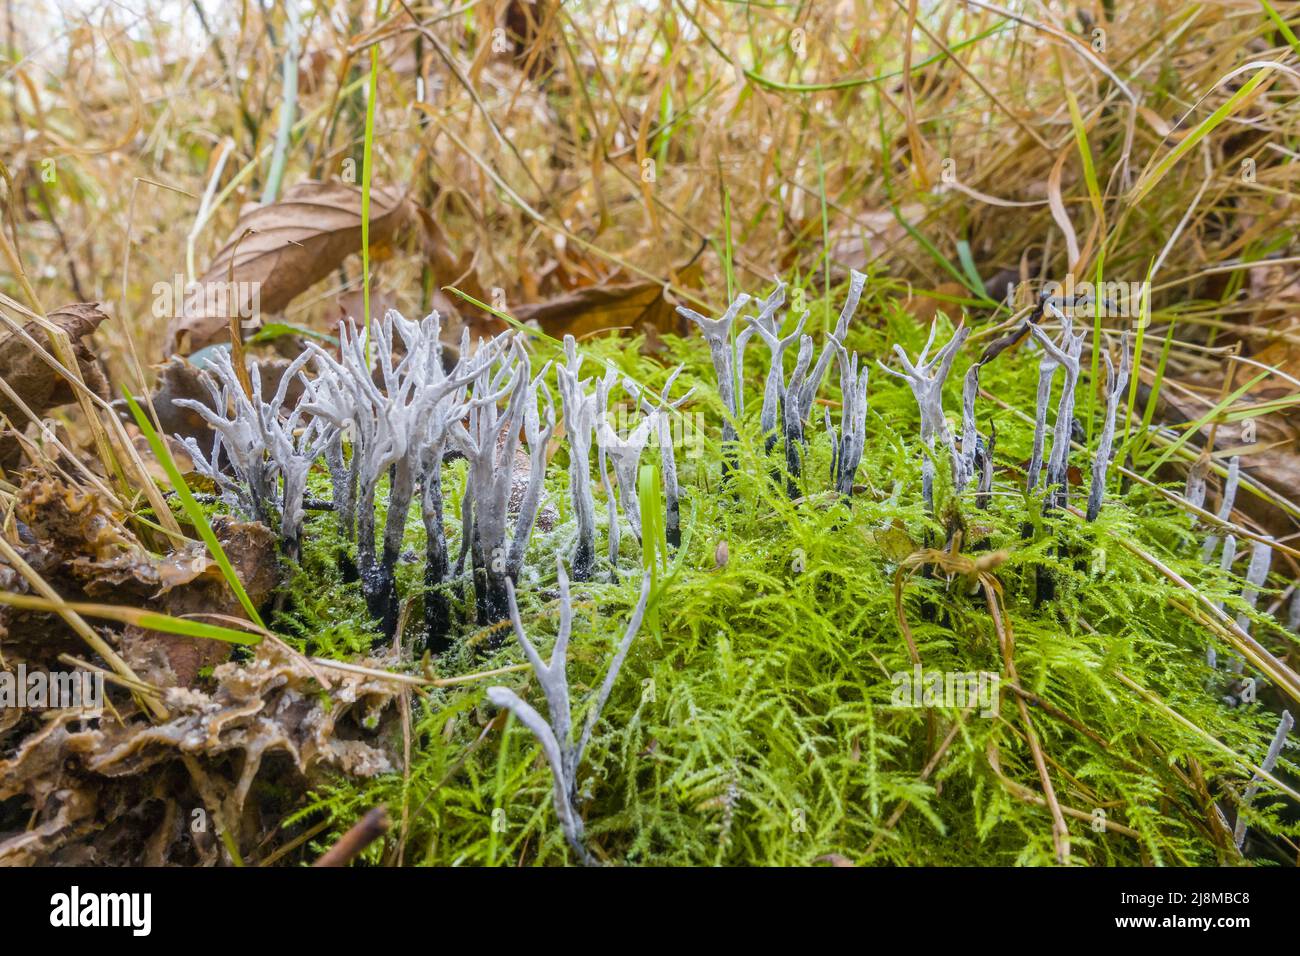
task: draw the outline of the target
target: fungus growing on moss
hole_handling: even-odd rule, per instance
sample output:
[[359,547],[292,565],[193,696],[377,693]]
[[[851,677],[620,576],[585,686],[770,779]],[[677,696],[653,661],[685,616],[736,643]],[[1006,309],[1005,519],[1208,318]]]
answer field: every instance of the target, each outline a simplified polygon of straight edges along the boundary
[[568,579],[561,560],[557,560],[557,572],[560,595],[560,618],[559,629],[549,662],[544,662],[525,632],[520,619],[513,583],[507,578],[505,584],[509,613],[514,632],[537,679],[547,703],[549,721],[510,689],[499,686],[489,688],[486,695],[497,706],[510,710],[538,739],[552,772],[554,805],[566,840],[581,862],[588,865],[596,863],[584,843],[584,825],[578,806],[578,768],[633,640],[639,630],[650,594],[652,577],[649,569],[643,575],[639,599],[600,686],[576,742],[573,738],[570,688],[566,671],[568,650],[572,629],[573,611]]
[[1117,419],[1118,405],[1127,385],[1131,364],[1128,336],[1126,332],[1121,339],[1121,363],[1117,374],[1109,353],[1103,353],[1107,374],[1107,401],[1104,420],[1092,466],[1091,487],[1086,515],[1087,521],[1095,521],[1100,513],[1104,497],[1108,471],[1110,466]]
[[[645,397],[640,397],[640,405],[643,415],[654,417],[657,423],[657,439],[660,449],[662,478],[665,497],[665,537],[668,544],[675,548],[681,544],[680,511],[680,492],[677,475],[675,452],[670,415],[679,411],[681,407],[695,391],[693,387],[674,401],[669,399],[673,384],[685,366],[680,364],[669,376],[660,394],[657,404],[651,404]],[[637,388],[630,380],[626,384],[631,388]]]
[[[954,441],[943,410],[942,396],[943,388],[958,351],[969,334],[969,329],[963,323],[958,326],[950,340],[931,358],[927,358],[937,332],[937,319],[931,326],[929,337],[915,364],[910,361],[901,346],[895,346],[894,351],[903,367],[903,372],[897,371],[878,361],[881,368],[887,373],[908,383],[920,411],[920,437],[929,452],[933,453],[937,442],[945,447],[955,462],[956,456]],[[933,490],[934,468],[933,454],[927,454],[922,463],[923,496],[929,508],[934,510],[934,495]]]
[[[257,520],[267,522],[278,513],[283,553],[294,561],[299,557],[307,478],[311,465],[335,437],[336,428],[323,419],[304,420],[307,412],[302,403],[286,409],[287,390],[295,380],[303,380],[302,370],[312,356],[304,352],[286,368],[270,401],[262,401],[262,377],[254,360],[250,373],[252,395],[245,395],[229,351],[220,350],[211,362],[210,373],[200,376],[213,401],[213,407],[191,399],[175,399],[175,404],[199,414],[214,430],[214,445],[206,458],[193,437],[182,438],[199,472],[220,487],[227,504]],[[223,453],[236,474],[233,481],[220,468]]]
[[731,330],[737,316],[750,300],[750,295],[742,293],[733,300],[721,318],[709,319],[697,312],[684,306],[677,306],[677,312],[699,327],[709,346],[711,359],[718,385],[719,396],[727,413],[722,428],[722,440],[724,445],[735,441],[737,434],[733,423],[740,412],[736,397],[736,382],[732,351]]
[[595,564],[595,506],[590,477],[590,450],[597,413],[597,396],[588,392],[589,379],[578,378],[583,358],[576,350],[576,341],[571,334],[564,337],[565,362],[557,366],[558,385],[565,430],[569,449],[569,490],[577,527],[575,547],[571,558],[574,580],[584,581],[590,578]]
[[1048,301],[1045,309],[1059,319],[1062,326],[1062,338],[1059,347],[1038,325],[1030,325],[1030,331],[1043,348],[1066,372],[1053,431],[1051,455],[1048,460],[1047,481],[1049,492],[1048,507],[1063,508],[1068,502],[1068,467],[1077,383],[1080,372],[1080,357],[1087,334],[1086,330],[1074,335],[1072,320]]

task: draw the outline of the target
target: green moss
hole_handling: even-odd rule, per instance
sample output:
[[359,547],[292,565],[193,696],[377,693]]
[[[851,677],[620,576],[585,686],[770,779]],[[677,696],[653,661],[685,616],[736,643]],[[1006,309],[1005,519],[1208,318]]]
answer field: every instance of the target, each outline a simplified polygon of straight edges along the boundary
[[[703,455],[679,457],[685,549],[659,609],[659,630],[643,628],[622,671],[580,773],[590,847],[602,858],[632,864],[806,865],[832,853],[866,865],[1048,864],[1054,859],[1050,814],[1007,789],[990,761],[1023,793],[1043,793],[1015,696],[1003,681],[997,715],[892,706],[892,674],[913,670],[893,595],[901,558],[947,536],[922,503],[916,408],[905,385],[877,372],[871,380],[867,447],[857,480],[868,489],[846,503],[827,493],[830,449],[817,412],[801,500],[789,501],[757,434],[762,374],[752,350],[737,465],[724,481],[717,439],[721,412],[703,343],[671,338],[661,359],[645,359],[623,338],[589,342],[590,349],[656,389],[678,360],[710,427]],[[1212,836],[1213,801],[1231,802],[1249,777],[1241,764],[1127,686],[1121,673],[1246,761],[1261,760],[1278,717],[1261,702],[1230,709],[1208,685],[1207,632],[1174,605],[1189,596],[1119,545],[1135,540],[1208,596],[1241,611],[1240,580],[1199,562],[1200,531],[1168,500],[1138,485],[1112,495],[1094,526],[1063,514],[1041,517],[1041,503],[1020,493],[1032,430],[1019,416],[980,400],[980,431],[998,430],[996,494],[987,513],[937,482],[941,513],[961,518],[967,554],[1007,553],[993,572],[1003,589],[1021,689],[1047,705],[1029,708],[1059,802],[1092,817],[1095,812],[1135,833],[1096,832],[1087,820],[1068,819],[1073,861],[1099,865],[1205,865],[1240,859]],[[294,821],[330,820],[317,845],[323,848],[379,801],[407,825],[401,839],[405,863],[451,865],[561,864],[570,860],[551,807],[551,779],[533,736],[511,720],[475,745],[492,713],[481,682],[435,691],[414,705],[411,772],[368,781],[337,780],[316,790]],[[374,632],[356,586],[343,584],[332,515],[322,511],[308,521],[302,569],[292,577],[292,604],[276,626],[312,653],[343,657],[365,651]],[[982,595],[939,571],[907,577],[902,604],[926,671],[1004,673],[998,635]],[[577,586],[569,674],[577,701],[599,681],[637,593],[636,540],[627,537],[617,574]],[[549,500],[560,512],[555,530],[535,532],[519,597],[525,625],[545,656],[556,628],[555,557],[573,542],[561,450],[548,475]],[[849,346],[874,357],[898,341],[914,354],[925,335],[882,282],[865,297]],[[1031,411],[1038,364],[1028,353],[1011,351],[985,369],[983,385],[1016,409]],[[459,647],[437,662],[441,676],[468,673],[524,660],[512,639],[498,651]],[[1252,830],[1276,839],[1300,833],[1266,785],[1250,816]],[[456,555],[463,468],[446,469],[449,541]],[[1258,638],[1279,654],[1295,641],[1263,613],[1251,613]],[[419,597],[421,562],[401,566],[401,592]],[[1035,606],[1035,581],[1045,568],[1056,582],[1054,599]],[[536,684],[518,672],[500,679],[540,706]],[[982,342],[960,359],[945,406],[956,416],[960,376]],[[413,509],[406,544],[422,557],[422,529]],[[397,835],[366,858],[396,860]],[[838,377],[832,370],[820,396],[838,400]],[[929,775],[922,772],[951,731],[953,738]],[[1296,764],[1285,753],[1278,772],[1292,780]],[[604,511],[598,502],[598,551],[604,548]],[[719,569],[714,556],[724,539],[730,559]]]

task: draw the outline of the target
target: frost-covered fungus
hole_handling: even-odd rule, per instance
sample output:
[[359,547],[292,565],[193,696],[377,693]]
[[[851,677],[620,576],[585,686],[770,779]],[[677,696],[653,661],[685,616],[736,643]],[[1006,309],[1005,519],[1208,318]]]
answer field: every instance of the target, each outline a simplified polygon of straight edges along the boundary
[[[677,476],[675,454],[670,415],[677,413],[694,392],[693,387],[675,401],[669,399],[673,383],[686,366],[680,364],[670,375],[661,391],[657,405],[653,405],[643,397],[639,397],[642,414],[657,419],[657,439],[660,447],[662,476],[665,495],[666,531],[665,537],[668,544],[675,548],[680,546],[681,537],[680,520],[680,492]],[[624,385],[639,396],[639,390],[629,379]]]
[[[969,333],[963,322],[955,331],[951,339],[931,358],[927,358],[937,333],[937,321],[932,324],[927,343],[913,365],[900,345],[893,348],[904,370],[900,372],[878,362],[883,371],[908,382],[920,411],[921,440],[932,453],[937,442],[943,445],[951,456],[955,456],[954,440],[943,411],[942,394],[943,388],[956,356]],[[927,455],[923,461],[923,497],[932,511],[934,507],[933,485],[934,467],[932,455]]]
[[[641,525],[637,485],[640,458],[652,432],[656,429],[660,416],[657,412],[642,415],[635,427],[631,429],[625,437],[619,435],[603,415],[597,422],[597,439],[603,457],[611,459],[618,488],[618,501],[637,540],[641,540]],[[634,384],[625,380],[624,389],[637,398],[637,390]],[[612,527],[617,521],[617,514],[611,509],[610,516],[612,537]],[[616,552],[611,552],[611,563],[616,562]]]
[[[800,338],[807,318],[807,311],[800,317],[794,330],[788,336],[780,337],[780,323],[775,314],[785,299],[785,283],[778,283],[776,290],[766,299],[762,301],[758,315],[742,317],[749,324],[742,334],[747,338],[752,335],[758,335],[769,348],[769,370],[765,380],[764,396],[760,416],[760,424],[765,440],[765,450],[770,452],[777,440],[778,414],[785,388],[783,358],[785,350]],[[738,410],[743,410],[743,395]]]
[[1059,320],[1062,326],[1062,339],[1059,346],[1037,325],[1029,325],[1031,333],[1040,344],[1066,372],[1053,431],[1053,442],[1047,470],[1047,484],[1051,490],[1050,507],[1064,507],[1068,502],[1068,466],[1076,388],[1080,370],[1080,357],[1087,334],[1085,330],[1076,335],[1072,332],[1073,322],[1048,300],[1045,304],[1046,310]]
[[[544,489],[548,447],[555,425],[555,409],[552,396],[544,380],[550,369],[549,362],[529,385],[524,403],[524,432],[530,463],[528,482],[518,511],[507,562],[507,572],[513,580],[518,580]],[[539,400],[544,401],[544,415],[539,412]]]
[[977,362],[969,368],[964,379],[962,397],[962,432],[960,454],[954,457],[954,484],[956,493],[960,494],[975,475],[979,462],[980,439],[978,434],[975,413],[975,404],[979,389],[979,380],[981,364]]
[[[180,438],[192,456],[199,473],[211,479],[221,489],[223,498],[232,509],[249,518],[269,523],[272,515],[276,481],[276,465],[268,455],[259,421],[259,405],[243,390],[229,350],[217,351],[200,377],[211,399],[211,405],[191,399],[178,399],[173,403],[199,415],[213,430],[214,438],[211,453],[206,456],[193,438]],[[229,463],[234,476],[233,482],[222,470],[223,459]],[[255,374],[251,376],[260,388],[260,377]]]
[[[1217,515],[1220,521],[1225,523],[1230,521],[1240,481],[1240,460],[1237,455],[1230,459],[1221,502]],[[1220,534],[1212,533],[1205,538],[1201,554],[1201,563],[1208,563],[1218,549],[1221,539]],[[1229,534],[1224,548],[1231,547],[1235,554],[1236,538]]]
[[[864,362],[859,370],[859,356],[855,353],[849,353],[841,347],[839,357],[839,366],[842,408],[841,413],[841,434],[837,439],[832,431],[833,453],[833,482],[838,493],[846,497],[852,494],[854,481],[865,447],[865,425],[868,408],[867,393],[869,369]],[[827,430],[831,432],[829,410],[826,418]]]
[[495,705],[509,710],[532,732],[541,745],[552,773],[554,806],[566,841],[582,863],[590,865],[596,862],[585,846],[583,821],[578,806],[578,768],[632,642],[640,628],[650,593],[652,577],[649,569],[643,574],[640,596],[590,709],[578,739],[574,742],[570,689],[567,676],[567,651],[571,636],[573,612],[568,580],[561,560],[556,559],[560,593],[560,624],[549,662],[544,662],[525,632],[520,619],[513,585],[507,578],[506,587],[509,614],[513,629],[546,699],[549,720],[508,688],[497,686],[487,689],[487,696]]
[[[467,504],[473,519],[468,522],[478,623],[485,626],[504,620],[507,614],[508,546],[506,532],[514,456],[518,445],[525,404],[529,391],[531,366],[522,338],[514,336],[510,350],[497,362],[483,365],[473,380],[467,423],[457,422],[452,429],[452,443],[468,460]],[[498,404],[501,397],[507,397],[504,409]]]
[[595,557],[595,507],[590,478],[590,448],[597,415],[597,396],[587,391],[590,380],[578,377],[583,358],[577,351],[575,339],[571,334],[564,337],[565,362],[556,369],[565,432],[569,445],[569,489],[577,527],[577,539],[572,557],[573,577],[581,582],[589,579],[594,569]]
[[1112,450],[1115,434],[1119,402],[1127,385],[1131,368],[1131,359],[1128,334],[1124,333],[1121,342],[1121,363],[1117,373],[1109,353],[1104,353],[1107,375],[1107,403],[1103,426],[1092,465],[1091,488],[1086,516],[1088,521],[1095,521],[1101,511],[1112,454]]
[[739,413],[735,387],[735,370],[732,359],[731,328],[738,314],[750,300],[750,295],[741,293],[730,305],[722,317],[718,319],[710,319],[684,306],[677,306],[678,313],[698,326],[709,345],[711,358],[718,384],[719,395],[728,414],[722,428],[722,439],[724,443],[733,442],[737,436],[733,422]]
[[596,385],[596,435],[598,450],[597,465],[606,502],[608,553],[611,566],[616,566],[620,540],[620,529],[618,520],[617,503],[606,465],[607,453],[607,444],[600,439],[600,423],[607,423],[610,395],[618,379],[618,370],[610,366]]

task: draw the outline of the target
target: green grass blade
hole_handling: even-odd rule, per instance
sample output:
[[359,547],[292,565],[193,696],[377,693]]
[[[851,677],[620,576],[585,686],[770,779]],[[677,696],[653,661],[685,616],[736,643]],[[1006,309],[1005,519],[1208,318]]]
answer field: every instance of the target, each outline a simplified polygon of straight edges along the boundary
[[1146,197],[1180,159],[1192,150],[1210,133],[1235,111],[1267,80],[1273,78],[1273,70],[1260,68],[1256,74],[1188,135],[1168,152],[1151,170],[1144,174],[1134,188],[1130,202],[1136,204]]
[[226,581],[253,623],[266,630],[264,624],[216,536],[202,509],[196,501],[164,442],[130,392],[124,388],[124,395],[137,424],[145,436],[156,458],[164,469],[190,521],[199,533]]
[[1300,57],[1300,40],[1268,0],[1260,0],[1261,4],[1270,18],[1282,34],[1298,57]]
[[364,322],[367,362],[370,358],[371,285],[369,237],[371,193],[373,166],[373,152],[375,108],[377,98],[378,44],[371,46],[369,81],[364,133],[361,212],[361,230]]
[[[84,616],[131,625],[144,629],[182,636],[215,640],[241,645],[255,645],[263,639],[259,634],[188,618],[182,618],[132,607],[82,602],[65,602],[62,606]],[[0,604],[26,610],[57,613],[60,605],[43,597],[5,592],[0,592]]]

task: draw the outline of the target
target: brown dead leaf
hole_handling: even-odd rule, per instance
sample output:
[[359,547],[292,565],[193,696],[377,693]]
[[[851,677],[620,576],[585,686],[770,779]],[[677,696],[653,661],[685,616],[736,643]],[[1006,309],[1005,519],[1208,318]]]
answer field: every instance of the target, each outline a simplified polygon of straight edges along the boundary
[[[258,283],[259,305],[262,314],[280,312],[295,297],[331,273],[351,254],[360,250],[362,192],[359,188],[344,183],[307,181],[291,187],[281,200],[266,206],[253,207],[242,213],[227,244],[215,255],[199,283],[206,288],[231,281],[239,283]],[[170,319],[167,351],[187,354],[224,338],[232,309],[211,310],[193,294],[187,301],[183,313]],[[390,245],[410,216],[405,194],[395,188],[371,187],[370,228],[371,248]],[[233,304],[247,310],[249,295]]]
[[[200,542],[160,557],[146,550],[122,523],[123,516],[110,508],[99,494],[54,477],[36,477],[19,490],[15,510],[21,540],[14,543],[25,559],[69,600],[91,599],[155,609],[174,616],[200,613],[242,616],[241,607]],[[191,685],[201,669],[229,658],[232,646],[223,642],[172,635],[127,625],[115,639],[139,675],[160,687]],[[275,537],[264,525],[219,517],[212,522],[215,533],[254,605],[264,604],[279,581],[279,570]],[[50,636],[65,629],[50,626],[50,615],[0,608],[0,633],[11,646],[19,646],[44,659],[64,649]],[[20,577],[0,561],[0,586],[26,592]]]
[[[67,381],[42,360],[27,341],[15,331],[9,330],[0,340],[0,375],[35,415],[42,416],[53,408],[76,401],[76,396]],[[108,316],[94,303],[75,303],[48,313],[47,319],[68,334],[85,384],[102,397],[107,399],[109,386],[87,338]],[[11,469],[21,460],[21,444],[12,434],[0,434],[0,468]],[[24,429],[29,420],[6,395],[0,393],[0,412],[15,429]],[[49,336],[34,323],[28,323],[24,330],[53,355]]]
[[[125,726],[106,720],[84,721],[74,709],[54,712],[33,728],[30,721],[0,741],[0,800],[22,800],[31,813],[30,825],[20,833],[0,836],[0,865],[51,863],[114,864],[215,863],[218,852],[210,841],[196,841],[187,824],[195,806],[219,813],[245,851],[270,835],[248,798],[255,779],[271,772],[266,757],[277,752],[290,758],[274,765],[275,786],[299,795],[327,770],[365,778],[392,771],[398,761],[383,745],[400,685],[367,675],[317,670],[270,642],[258,645],[253,662],[218,666],[211,692],[173,688],[164,697],[171,718],[156,726],[146,721],[119,695],[116,706],[128,716]],[[363,662],[382,669],[392,661]],[[330,683],[326,688],[316,683],[318,675]]]
[[541,303],[513,307],[512,316],[523,322],[536,321],[543,331],[556,338],[570,333],[580,340],[596,333],[617,329],[653,335],[659,333],[685,334],[686,330],[672,303],[665,299],[662,288],[656,283],[643,281],[585,287]]

